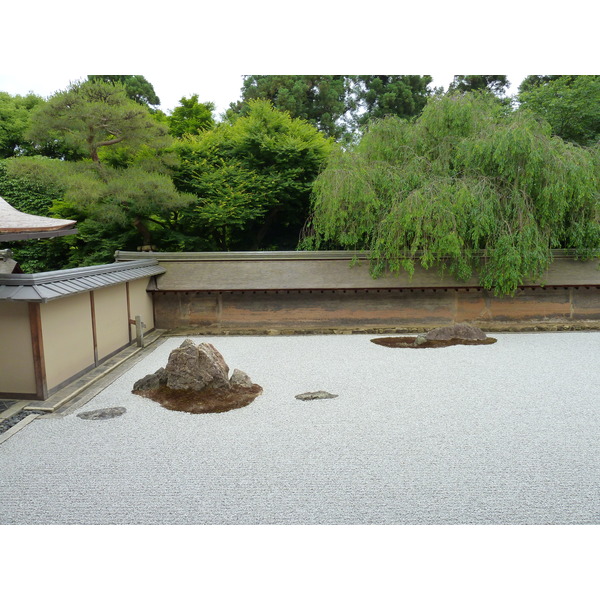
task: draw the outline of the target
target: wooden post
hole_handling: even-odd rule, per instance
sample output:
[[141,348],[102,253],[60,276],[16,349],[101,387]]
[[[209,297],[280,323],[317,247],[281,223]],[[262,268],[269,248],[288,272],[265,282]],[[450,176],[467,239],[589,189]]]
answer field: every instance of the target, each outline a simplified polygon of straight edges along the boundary
[[146,324],[141,321],[141,316],[137,315],[136,314],[135,319],[129,319],[129,323],[136,326],[136,342],[138,347],[144,347],[143,331],[146,327]]
[[97,338],[96,317],[95,304],[94,291],[89,291],[91,315],[92,333],[94,364],[94,365],[98,367],[98,349]]
[[[127,315],[128,323],[131,324],[131,312],[130,291],[129,284],[128,280],[125,284],[126,293],[127,311]],[[129,343],[133,342],[132,341],[131,327],[128,327],[128,331]]]
[[28,304],[33,356],[34,369],[36,386],[36,397],[40,400],[44,400],[48,397],[48,393],[46,376],[43,339],[42,330],[40,304],[31,302]]

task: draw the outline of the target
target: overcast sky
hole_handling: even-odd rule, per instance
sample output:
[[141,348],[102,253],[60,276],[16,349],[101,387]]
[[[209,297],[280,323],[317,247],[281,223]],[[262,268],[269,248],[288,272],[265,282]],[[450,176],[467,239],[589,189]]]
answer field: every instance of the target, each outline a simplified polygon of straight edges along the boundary
[[126,0],[104,0],[101,5],[81,3],[77,0],[30,0],[26,3],[10,3],[2,9],[3,52],[0,56],[0,90],[19,95],[31,91],[45,98],[90,74],[142,74],[153,84],[164,112],[174,109],[182,96],[198,95],[201,102],[215,102],[218,114],[239,98],[243,74],[432,74],[436,85],[447,87],[454,74],[505,73],[513,85],[508,93],[514,93],[526,74],[591,73],[597,72],[594,23],[588,3],[578,0],[570,2],[568,12],[552,0],[545,3],[543,13],[525,0],[504,0],[502,11],[480,8],[482,3],[467,1],[428,3],[425,9],[375,0],[361,10],[349,3],[308,0],[288,14],[275,0],[220,4],[214,7],[177,0],[146,7]]

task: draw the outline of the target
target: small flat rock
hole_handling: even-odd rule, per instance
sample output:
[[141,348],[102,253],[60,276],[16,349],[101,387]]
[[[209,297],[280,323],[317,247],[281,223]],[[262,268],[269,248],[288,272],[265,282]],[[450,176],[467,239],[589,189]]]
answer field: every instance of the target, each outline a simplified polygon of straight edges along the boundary
[[336,394],[332,394],[328,392],[324,391],[318,391],[314,392],[308,392],[296,395],[295,398],[297,399],[307,401],[305,400],[324,399],[335,398],[339,396]]
[[126,412],[126,408],[122,407],[110,407],[112,408],[107,408],[90,411],[79,413],[77,415],[79,418],[87,420],[104,420],[118,417],[122,415]]

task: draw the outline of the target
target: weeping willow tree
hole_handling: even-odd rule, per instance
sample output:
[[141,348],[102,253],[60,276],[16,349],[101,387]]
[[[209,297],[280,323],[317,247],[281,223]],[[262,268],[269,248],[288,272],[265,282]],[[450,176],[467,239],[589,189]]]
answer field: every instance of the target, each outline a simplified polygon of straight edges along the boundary
[[427,269],[448,270],[456,279],[466,281],[476,274],[481,286],[499,295],[512,295],[525,279],[538,280],[552,262],[552,249],[573,248],[576,257],[585,260],[599,255],[600,237],[599,163],[597,151],[581,148],[552,136],[549,125],[525,111],[511,111],[488,93],[469,93],[432,98],[419,118],[411,122],[392,117],[374,122],[354,149],[334,153],[313,186],[312,216],[301,249],[337,248],[371,251],[371,273],[376,277],[385,272],[397,273],[404,269],[413,275],[416,263]]

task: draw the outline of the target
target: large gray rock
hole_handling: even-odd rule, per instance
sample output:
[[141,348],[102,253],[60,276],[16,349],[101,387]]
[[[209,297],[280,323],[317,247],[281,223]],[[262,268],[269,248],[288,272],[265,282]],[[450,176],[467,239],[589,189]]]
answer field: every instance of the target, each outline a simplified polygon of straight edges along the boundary
[[196,390],[226,388],[230,386],[228,376],[229,368],[221,354],[212,344],[206,343],[195,345],[192,340],[186,339],[179,348],[174,349],[170,354],[166,368],[167,380],[167,387],[176,390]]
[[420,340],[422,344],[424,341],[441,340],[450,340],[454,339],[465,340],[483,340],[487,338],[486,334],[479,328],[465,323],[460,323],[451,326],[447,326],[434,329],[426,333],[424,337]]

